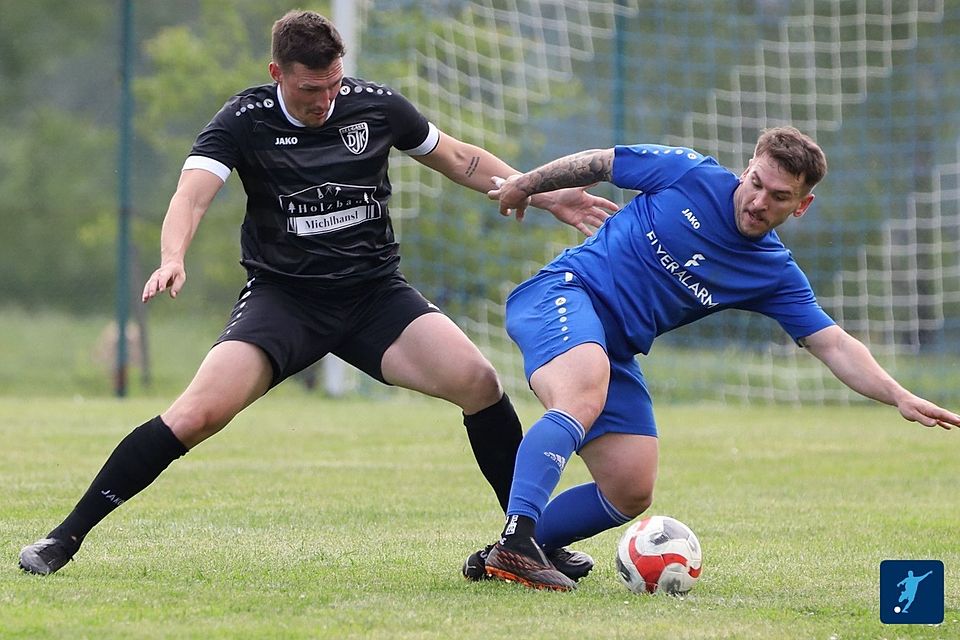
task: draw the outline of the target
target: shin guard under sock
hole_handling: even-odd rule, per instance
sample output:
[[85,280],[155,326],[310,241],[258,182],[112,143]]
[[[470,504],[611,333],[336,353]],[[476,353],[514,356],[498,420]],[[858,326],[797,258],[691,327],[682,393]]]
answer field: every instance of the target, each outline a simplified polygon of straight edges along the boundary
[[508,515],[522,515],[537,521],[558,483],[568,459],[579,447],[584,437],[584,429],[575,418],[559,410],[549,410],[531,427],[523,439],[519,448],[509,504],[507,511]]
[[472,415],[464,415],[463,422],[466,428],[469,441],[478,465],[482,473],[495,492],[501,508],[506,511],[510,493],[517,453],[523,435],[520,421],[508,397],[505,393],[498,402]]
[[116,508],[152,483],[169,464],[186,453],[187,449],[158,416],[135,429],[119,443],[73,510],[61,524],[50,533],[47,537],[76,542],[78,546],[89,531]]

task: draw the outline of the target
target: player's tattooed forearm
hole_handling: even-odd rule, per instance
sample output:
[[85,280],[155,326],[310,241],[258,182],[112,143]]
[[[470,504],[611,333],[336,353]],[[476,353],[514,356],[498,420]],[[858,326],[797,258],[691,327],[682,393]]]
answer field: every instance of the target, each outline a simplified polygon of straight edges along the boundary
[[531,180],[532,192],[545,192],[568,187],[584,186],[603,181],[609,181],[611,177],[613,154],[611,149],[583,151],[551,162],[529,173]]
[[464,174],[468,177],[472,176],[475,172],[479,164],[480,159],[479,156],[474,156],[471,160]]

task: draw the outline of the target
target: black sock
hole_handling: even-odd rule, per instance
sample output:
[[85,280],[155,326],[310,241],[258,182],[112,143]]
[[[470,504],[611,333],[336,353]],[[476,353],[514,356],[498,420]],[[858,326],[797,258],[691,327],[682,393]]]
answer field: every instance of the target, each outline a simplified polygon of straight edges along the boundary
[[186,453],[187,449],[176,437],[171,430],[158,416],[135,429],[119,443],[76,506],[64,521],[47,536],[74,543],[78,547],[87,533],[112,511],[152,483],[169,464]]
[[520,421],[506,392],[498,402],[472,415],[465,415],[463,420],[471,446],[479,467],[485,478],[493,488],[502,509],[506,512],[509,498],[517,452],[523,435]]

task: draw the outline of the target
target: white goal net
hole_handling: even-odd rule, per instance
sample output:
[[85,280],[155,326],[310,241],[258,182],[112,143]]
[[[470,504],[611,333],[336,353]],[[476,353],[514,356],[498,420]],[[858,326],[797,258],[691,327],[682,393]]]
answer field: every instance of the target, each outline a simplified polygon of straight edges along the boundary
[[[958,136],[960,132],[960,78],[954,62],[960,54],[960,9],[938,0],[740,0],[736,2],[533,0],[426,1],[364,0],[358,75],[392,83],[447,133],[495,151],[521,170],[576,150],[639,142],[691,145],[738,172],[745,165],[759,130],[788,122],[813,135],[827,151],[831,169],[809,214],[780,233],[810,278],[823,306],[840,324],[865,341],[897,378],[935,398],[960,344],[960,265],[958,261]],[[404,273],[455,318],[495,363],[512,392],[526,389],[518,354],[503,332],[503,299],[512,287],[579,237],[543,215],[517,226],[499,218],[493,205],[398,155],[391,174],[395,189],[393,214],[401,237]],[[849,401],[853,396],[767,319],[738,312],[726,312],[661,338],[642,364],[656,398],[746,401]],[[621,201],[632,196],[599,186],[598,192]]]

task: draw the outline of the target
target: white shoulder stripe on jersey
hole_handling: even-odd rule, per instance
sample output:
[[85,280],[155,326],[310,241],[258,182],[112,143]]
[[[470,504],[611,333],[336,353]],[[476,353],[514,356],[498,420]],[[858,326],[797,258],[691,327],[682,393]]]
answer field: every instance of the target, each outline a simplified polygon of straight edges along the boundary
[[428,123],[429,128],[427,136],[423,142],[418,146],[414,148],[405,150],[400,150],[410,156],[422,156],[431,153],[436,147],[439,141],[440,135],[439,129],[432,123]]
[[187,158],[183,166],[182,171],[190,169],[203,169],[217,176],[225,183],[231,172],[231,169],[225,165],[217,161],[207,157],[194,155]]

